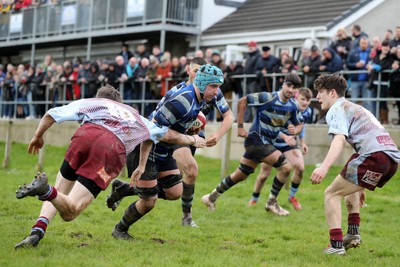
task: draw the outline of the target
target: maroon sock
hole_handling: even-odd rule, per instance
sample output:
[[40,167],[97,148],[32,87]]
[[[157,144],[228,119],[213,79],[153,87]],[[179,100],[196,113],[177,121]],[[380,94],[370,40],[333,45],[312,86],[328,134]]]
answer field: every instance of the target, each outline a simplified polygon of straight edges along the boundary
[[58,195],[56,188],[50,185],[49,184],[49,188],[48,192],[43,195],[38,196],[39,200],[46,201],[50,201],[57,197],[57,193]]
[[348,214],[348,234],[357,235],[359,234],[360,216],[360,214],[358,213],[350,213],[352,214]]
[[342,229],[340,228],[336,228],[334,229],[330,229],[329,233],[330,235],[331,246],[335,248],[341,248],[343,245],[343,236]]
[[41,238],[43,237],[46,231],[47,227],[49,223],[49,221],[46,217],[42,216],[40,216],[36,222],[35,225],[34,224],[31,231],[31,235],[37,235]]

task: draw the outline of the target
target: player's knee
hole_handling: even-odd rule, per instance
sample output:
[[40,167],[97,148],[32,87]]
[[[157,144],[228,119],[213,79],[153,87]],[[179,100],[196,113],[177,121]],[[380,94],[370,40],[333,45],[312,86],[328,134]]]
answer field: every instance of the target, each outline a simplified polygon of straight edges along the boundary
[[186,181],[192,184],[195,183],[196,179],[198,175],[198,168],[197,164],[193,163],[192,164],[188,164],[184,170],[184,177],[185,181]]
[[159,190],[160,190],[158,186],[156,184],[156,186],[149,188],[145,187],[141,187],[137,186],[138,194],[138,195],[141,199],[145,200],[156,197],[158,194]]
[[245,175],[240,175],[240,176],[242,179],[243,180],[247,178],[250,174],[254,173],[254,168],[248,165],[241,163],[240,162],[239,168],[238,168],[242,174],[243,174]]
[[66,212],[60,212],[60,217],[61,217],[63,221],[68,222],[72,221],[79,215],[76,213],[71,209],[70,209]]
[[177,184],[167,189],[164,189],[167,201],[168,200],[175,200],[180,199],[182,195],[183,189],[182,183],[178,184]]
[[[286,158],[284,154],[281,154],[278,158],[276,162],[272,165],[273,167],[282,170],[280,169],[289,168],[286,166],[284,165],[290,165]],[[288,167],[290,168],[292,167],[290,166]]]

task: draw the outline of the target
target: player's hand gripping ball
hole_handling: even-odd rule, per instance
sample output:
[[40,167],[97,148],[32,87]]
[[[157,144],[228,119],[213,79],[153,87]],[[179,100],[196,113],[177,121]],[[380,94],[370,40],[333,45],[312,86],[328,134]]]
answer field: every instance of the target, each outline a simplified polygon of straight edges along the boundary
[[197,118],[192,125],[190,129],[189,127],[188,133],[192,134],[196,134],[198,133],[205,128],[205,127],[207,120],[204,114],[200,111],[197,117]]

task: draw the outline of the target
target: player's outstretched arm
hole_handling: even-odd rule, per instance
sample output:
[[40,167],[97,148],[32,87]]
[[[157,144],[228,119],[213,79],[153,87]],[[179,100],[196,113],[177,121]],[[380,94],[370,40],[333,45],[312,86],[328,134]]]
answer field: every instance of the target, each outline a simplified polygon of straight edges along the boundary
[[229,110],[222,114],[222,115],[223,120],[218,130],[208,138],[207,139],[206,143],[207,147],[211,147],[216,145],[219,140],[225,135],[228,130],[232,127],[233,121],[234,120],[232,111],[229,108]]
[[47,112],[42,118],[35,132],[34,136],[30,142],[28,148],[28,153],[31,154],[38,154],[40,149],[43,147],[44,143],[43,135],[55,122],[55,121]]
[[189,145],[194,146],[198,148],[202,148],[206,146],[206,141],[202,138],[197,135],[185,135],[171,129],[168,129],[167,133],[161,138],[157,140],[162,141],[172,144]]
[[316,168],[313,172],[311,176],[311,180],[312,184],[319,184],[324,178],[327,174],[329,170],[329,169],[342,152],[344,148],[346,140],[345,136],[343,135],[335,135],[331,143],[328,153],[320,167]]

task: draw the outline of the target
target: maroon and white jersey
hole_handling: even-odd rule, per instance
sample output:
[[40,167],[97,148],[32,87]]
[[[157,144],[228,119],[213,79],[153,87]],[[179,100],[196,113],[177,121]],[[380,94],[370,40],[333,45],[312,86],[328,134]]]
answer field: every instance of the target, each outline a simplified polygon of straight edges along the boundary
[[127,155],[139,144],[146,140],[151,140],[156,143],[158,142],[158,138],[162,138],[169,129],[166,127],[160,127],[140,115],[137,110],[127,105],[107,99],[99,98],[91,98],[89,99],[82,99],[74,101],[67,105],[53,108],[48,111],[48,113],[57,123],[61,123],[65,121],[81,121],[81,124],[87,123],[91,123],[102,126],[112,132],[121,140],[125,147]]
[[332,106],[326,114],[326,120],[329,127],[329,134],[332,135],[338,134],[345,135],[348,143],[354,148],[357,153],[362,154],[366,154],[381,151],[385,153],[396,162],[400,162],[400,152],[390,135],[374,116],[374,115],[364,108],[343,98],[339,98]]

